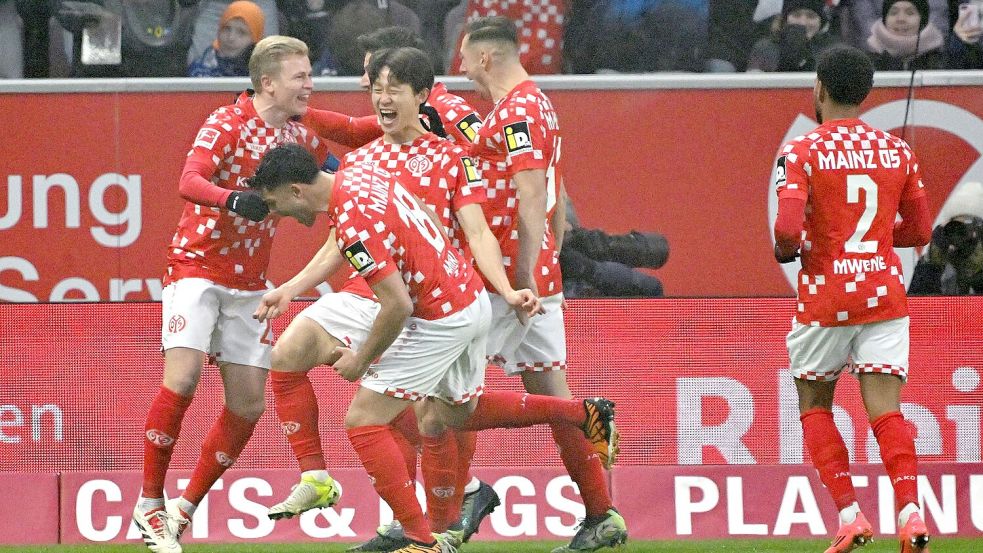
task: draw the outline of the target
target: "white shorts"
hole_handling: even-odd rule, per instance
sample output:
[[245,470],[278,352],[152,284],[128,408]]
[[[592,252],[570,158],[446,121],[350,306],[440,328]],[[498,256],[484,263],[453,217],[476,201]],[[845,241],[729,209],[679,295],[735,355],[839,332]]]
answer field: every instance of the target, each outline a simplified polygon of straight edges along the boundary
[[190,348],[205,352],[217,363],[231,363],[269,369],[274,335],[269,321],[261,323],[252,317],[266,290],[250,291],[228,288],[200,278],[184,278],[168,285],[162,290],[162,351],[177,347]]
[[521,325],[513,310],[501,296],[496,294],[489,294],[493,313],[491,330],[488,340],[487,359],[490,364],[501,367],[507,375],[511,376],[527,371],[538,371],[565,370],[566,358],[565,330],[562,307],[563,295],[559,294],[541,298],[545,313],[530,318],[527,325]]
[[790,369],[794,377],[805,380],[828,381],[836,380],[845,369],[858,373],[879,373],[895,375],[906,381],[909,355],[909,316],[858,325],[826,327],[804,325],[793,319],[792,328],[786,339],[790,361]]
[[398,337],[377,363],[373,364],[361,381],[361,386],[379,393],[414,401],[433,397],[457,404],[465,403],[481,394],[484,380],[486,342],[491,318],[491,307],[486,293],[482,292],[473,303],[461,311],[437,320],[428,320],[410,317]]
[[347,346],[356,350],[361,347],[367,337],[380,308],[376,301],[346,292],[324,294],[314,303],[306,308],[298,315],[308,318],[321,326],[327,333]]

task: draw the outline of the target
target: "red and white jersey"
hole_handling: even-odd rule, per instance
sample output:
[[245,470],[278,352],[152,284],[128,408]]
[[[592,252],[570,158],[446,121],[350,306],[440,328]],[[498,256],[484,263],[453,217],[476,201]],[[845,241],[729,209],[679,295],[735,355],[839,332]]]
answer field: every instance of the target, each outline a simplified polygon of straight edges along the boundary
[[474,142],[482,124],[480,116],[463,98],[449,92],[443,83],[436,83],[431,91],[427,103],[437,110],[442,120],[448,139],[455,143],[467,146]]
[[[460,147],[431,133],[427,133],[406,144],[391,144],[380,138],[344,156],[341,169],[352,165],[366,164],[384,169],[395,177],[405,189],[419,198],[436,214],[455,248],[465,251],[466,242],[454,213],[466,205],[484,202],[485,190],[475,164]],[[363,280],[353,273],[340,290],[371,298],[373,294]]]
[[470,153],[478,162],[482,177],[486,182],[487,200],[483,208],[490,228],[499,241],[505,267],[511,283],[515,284],[515,258],[518,253],[518,192],[513,180],[515,174],[525,170],[541,169],[546,171],[547,203],[546,230],[535,274],[539,294],[544,297],[562,292],[562,280],[554,236],[548,224],[555,210],[561,181],[560,172],[561,140],[557,115],[550,101],[532,81],[528,80],[519,84],[497,103],[487,116]]
[[414,306],[413,317],[436,320],[460,311],[474,302],[484,287],[476,272],[459,251],[449,244],[442,229],[433,221],[416,198],[389,172],[369,164],[348,165],[336,173],[329,213],[336,226],[336,236],[339,248],[358,273],[371,285],[398,271],[407,287]]
[[[227,287],[246,290],[264,289],[272,242],[278,218],[269,217],[258,224],[222,207],[209,207],[187,202],[167,254],[168,266],[164,284],[191,277],[202,278]],[[298,143],[308,148],[321,164],[327,157],[327,148],[317,135],[298,122],[290,121],[282,128],[271,127],[256,113],[251,96],[243,92],[234,105],[223,106],[212,113],[198,132],[188,156],[212,167],[211,182],[217,186],[233,190],[247,190],[246,179],[254,174],[262,156],[267,149],[285,143]]]
[[778,159],[777,195],[807,200],[801,251],[802,268],[799,273],[797,319],[800,323],[821,326],[854,325],[902,317],[907,314],[906,294],[900,261],[893,249],[893,232],[899,205],[925,194],[917,160],[905,141],[853,118],[826,122],[807,135],[796,138],[784,146]]
[[460,74],[460,45],[466,30],[466,24],[480,17],[499,15],[507,17],[515,23],[518,34],[520,61],[524,68],[531,74],[559,74],[562,69],[562,57],[563,37],[566,24],[565,15],[568,3],[562,0],[468,0],[465,17],[465,25],[458,38],[450,69],[455,74]]

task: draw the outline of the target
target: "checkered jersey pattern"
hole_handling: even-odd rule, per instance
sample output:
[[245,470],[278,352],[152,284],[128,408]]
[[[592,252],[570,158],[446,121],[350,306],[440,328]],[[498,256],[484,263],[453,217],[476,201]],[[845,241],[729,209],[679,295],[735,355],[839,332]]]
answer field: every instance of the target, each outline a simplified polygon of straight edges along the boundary
[[[464,206],[485,201],[485,192],[477,168],[460,147],[431,133],[428,133],[406,144],[386,143],[382,137],[349,153],[342,160],[342,168],[351,165],[366,164],[384,169],[393,175],[410,192],[422,200],[438,217],[453,246],[470,258],[465,240],[454,212]],[[366,283],[353,272],[341,289],[371,299],[372,294]]]
[[[560,174],[561,140],[557,116],[550,101],[533,82],[527,80],[517,86],[498,102],[487,116],[471,151],[472,156],[478,161],[486,187],[487,200],[484,209],[489,226],[499,241],[506,270],[511,282],[515,283],[515,257],[518,253],[518,190],[512,178],[516,173],[531,169],[542,169],[546,171],[547,212],[546,217],[547,223],[554,213],[559,192]],[[549,296],[562,292],[562,281],[554,237],[548,223],[534,277],[541,296]]]
[[904,141],[886,132],[870,127],[858,119],[829,121],[806,135],[795,138],[782,148],[778,162],[777,196],[805,199],[807,204],[801,247],[802,268],[799,272],[797,321],[814,326],[854,325],[902,317],[907,314],[907,301],[900,261],[893,249],[893,230],[899,204],[912,201],[925,193],[916,157]]
[[339,248],[362,277],[371,285],[397,271],[407,286],[414,305],[413,316],[429,320],[444,318],[469,306],[484,288],[476,272],[459,251],[448,243],[442,229],[437,227],[410,192],[390,173],[384,169],[367,163],[345,165],[337,174],[329,210],[335,223]]
[[[467,23],[484,16],[504,16],[515,22],[518,33],[521,64],[531,74],[554,74],[562,72],[562,60],[563,36],[566,23],[565,17],[566,3],[560,0],[471,0],[467,8],[465,24],[462,30],[462,36],[458,38],[457,46],[460,46]],[[457,47],[450,67],[453,72],[460,75],[460,53]]]
[[476,139],[482,124],[480,117],[474,109],[462,98],[449,92],[443,83],[435,83],[427,102],[431,106],[439,113],[447,135],[447,139],[457,144],[468,146]]
[[[168,266],[164,284],[191,277],[204,278],[221,285],[237,289],[258,290],[266,287],[266,271],[278,218],[270,217],[259,223],[248,220],[220,206],[206,206],[187,202],[168,250]],[[264,151],[283,143],[298,143],[308,148],[321,164],[327,156],[326,146],[315,134],[298,122],[290,121],[282,128],[271,127],[256,113],[251,97],[243,93],[233,105],[221,107],[212,113],[200,129],[188,154],[189,159],[204,163],[213,168],[210,182],[219,187],[235,190],[246,190],[246,179],[254,175]]]

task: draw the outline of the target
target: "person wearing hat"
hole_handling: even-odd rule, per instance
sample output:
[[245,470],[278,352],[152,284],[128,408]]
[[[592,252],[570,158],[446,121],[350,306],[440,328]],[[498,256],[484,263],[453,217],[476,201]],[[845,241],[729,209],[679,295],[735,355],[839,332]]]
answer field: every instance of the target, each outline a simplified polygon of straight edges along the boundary
[[238,0],[230,3],[221,16],[217,37],[201,56],[189,66],[188,73],[189,77],[225,77],[249,75],[248,62],[254,46],[263,38],[265,19],[262,9],[251,0]]
[[773,36],[758,40],[751,52],[748,63],[748,71],[815,71],[815,61],[819,54],[840,41],[829,32],[828,17],[824,0],[785,0],[782,5],[781,15],[773,27]]
[[[873,25],[878,21],[883,19],[883,0],[857,0],[845,1],[841,0],[839,8],[839,21],[843,40],[853,46],[868,51],[867,41],[871,34]],[[938,30],[945,30],[944,34],[948,34],[948,29],[952,26],[949,20],[950,8],[950,0],[927,0],[929,11],[928,22]]]
[[888,0],[883,3],[881,19],[874,23],[866,45],[877,70],[941,69],[945,68],[944,37],[941,31],[929,22],[930,9],[927,0]]

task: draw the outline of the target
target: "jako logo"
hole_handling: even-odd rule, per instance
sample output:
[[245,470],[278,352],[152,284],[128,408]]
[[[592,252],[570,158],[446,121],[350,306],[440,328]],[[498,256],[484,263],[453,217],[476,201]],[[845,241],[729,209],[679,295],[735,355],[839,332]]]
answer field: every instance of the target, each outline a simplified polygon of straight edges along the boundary
[[175,439],[155,429],[150,429],[146,431],[146,439],[158,447],[166,447],[173,444]]
[[299,422],[291,421],[286,421],[281,424],[283,430],[285,435],[291,435],[295,433],[299,430],[301,426]]
[[221,465],[227,468],[232,466],[236,459],[229,457],[225,452],[219,451],[215,455],[216,461]]

